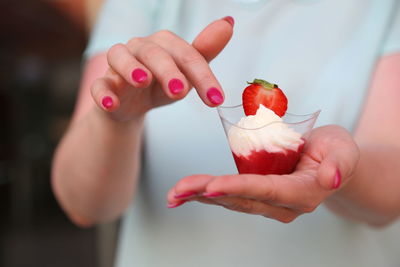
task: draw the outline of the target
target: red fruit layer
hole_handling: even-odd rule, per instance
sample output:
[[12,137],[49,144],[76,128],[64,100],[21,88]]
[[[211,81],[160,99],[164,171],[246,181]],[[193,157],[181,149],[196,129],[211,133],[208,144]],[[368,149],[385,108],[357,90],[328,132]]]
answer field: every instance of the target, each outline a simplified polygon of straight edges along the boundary
[[271,153],[264,150],[260,151],[253,151],[250,155],[246,157],[242,156],[238,156],[233,153],[233,156],[238,170],[240,174],[259,174],[263,175],[272,174],[288,174],[293,172],[299,160],[304,144],[304,143],[298,147],[297,151],[291,150],[287,150],[284,152],[277,152]]

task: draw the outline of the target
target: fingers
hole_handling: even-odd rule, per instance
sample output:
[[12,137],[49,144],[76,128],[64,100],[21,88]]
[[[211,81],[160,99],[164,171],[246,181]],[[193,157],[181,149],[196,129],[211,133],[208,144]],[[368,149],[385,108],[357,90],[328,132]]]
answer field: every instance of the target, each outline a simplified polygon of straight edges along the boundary
[[[256,175],[230,175],[214,177],[207,175],[196,175],[183,178],[170,192],[168,196],[168,201],[173,203],[180,200],[199,196],[217,201],[221,198],[230,197],[237,197],[256,201],[273,206],[289,208],[299,213],[308,213],[314,211],[316,207],[320,204],[326,195],[320,194],[320,189],[319,184],[314,180],[315,174],[304,172],[296,172],[291,175],[270,175],[266,176]],[[183,195],[183,197],[178,196]]]
[[224,48],[230,40],[233,34],[234,19],[229,16],[222,19],[216,21],[208,25],[195,39],[191,45],[209,62],[217,56]]
[[265,217],[277,220],[284,223],[288,223],[292,221],[300,215],[298,213],[290,209],[283,207],[278,207],[250,199],[241,198],[235,197],[222,197],[214,199],[215,205],[220,205],[228,209],[239,212],[256,215],[261,215]]
[[190,198],[198,196],[202,194],[205,190],[207,185],[213,178],[213,176],[207,175],[194,175],[182,179],[172,188],[168,191],[167,198],[168,203],[175,203],[181,200]]
[[108,56],[108,61],[111,67],[125,79],[129,83],[134,87],[139,88],[144,88],[149,86],[154,75],[165,94],[172,99],[179,99],[184,97],[187,93],[189,89],[189,83],[176,65],[172,57],[163,49],[155,43],[145,41],[140,43],[133,49],[134,53],[133,55],[127,46],[121,44],[113,46],[109,51]]
[[319,128],[311,135],[309,142],[311,147],[306,149],[312,152],[315,158],[321,162],[317,175],[320,185],[327,190],[338,189],[339,187],[347,182],[347,178],[351,176],[357,164],[359,157],[359,153],[358,148],[350,134],[346,130],[341,127],[332,125]]
[[117,110],[120,104],[120,102],[118,96],[114,93],[115,89],[116,91],[115,84],[109,77],[102,77],[104,78],[96,79],[91,88],[91,91],[92,97],[98,107],[106,111],[111,112]]
[[136,58],[150,69],[150,70],[154,75],[166,94],[167,95],[172,98],[181,98],[186,95],[189,89],[189,83],[184,74],[180,70],[175,62],[174,58],[163,48],[159,45],[155,43],[151,42],[145,42],[140,45],[130,50]]
[[338,166],[336,155],[330,155],[326,158],[325,158],[323,162],[322,162],[318,171],[318,180],[320,184],[324,189],[329,190],[338,189],[340,186],[342,182],[342,175],[339,167]]
[[[195,48],[173,33],[168,31],[160,31],[152,36],[151,40],[165,50],[173,59],[178,67],[189,81],[196,89],[200,97],[205,104],[212,107],[222,104],[224,100],[224,95],[220,85],[212,71],[206,60]],[[142,53],[137,48],[131,48],[131,52],[144,60],[148,60],[151,55]],[[142,62],[147,65],[145,61]]]
[[137,88],[144,88],[149,86],[152,80],[152,74],[146,67],[133,57],[126,46],[122,44],[116,44],[110,48],[107,54],[107,59],[110,67],[124,78],[126,82]]
[[196,89],[200,97],[204,103],[212,107],[222,104],[224,100],[224,94],[219,83],[210,68],[208,63],[220,53],[232,37],[234,21],[232,17],[225,17],[210,24],[197,36],[192,45],[189,44],[185,41],[169,31],[160,31],[152,37],[155,42],[160,44],[165,50],[169,52],[174,59],[177,65]]
[[[219,83],[210,68],[207,61],[211,60],[225,47],[232,35],[233,18],[228,17],[213,22],[204,29],[195,40],[193,46],[169,31],[161,31],[146,38],[132,38],[127,45],[119,44],[113,46],[107,53],[107,57],[110,68],[115,76],[108,76],[108,80],[121,80],[114,77],[119,76],[133,88],[147,88],[151,86],[154,77],[167,97],[174,100],[183,98],[188,92],[192,84],[195,87],[200,97],[205,104],[212,107],[222,104],[224,100],[224,94]],[[112,86],[107,89],[107,85],[111,85],[110,81],[100,79],[94,87],[94,95],[97,95],[96,103],[106,111],[115,110],[119,104],[118,97],[121,93],[121,86]],[[112,81],[118,85],[121,81]]]
[[[240,183],[237,183],[229,181],[208,175],[193,175],[185,178],[178,182],[168,193],[167,197],[168,207],[173,208],[180,206],[186,202],[195,200],[204,203],[222,206],[228,209],[249,214],[260,215],[286,223],[293,221],[300,214],[294,210],[284,207],[275,206],[261,201],[257,196],[265,197],[264,192],[249,192],[241,187]],[[231,182],[232,186],[226,187],[219,187],[218,184],[222,184]],[[251,198],[246,198],[246,195],[251,195]],[[240,195],[240,197],[236,197],[235,195]]]
[[302,213],[312,212],[321,202],[323,197],[318,194],[318,188],[310,174],[303,172],[295,173],[291,175],[270,175],[266,176],[258,175],[230,175],[217,177],[211,180],[206,187],[206,192],[209,194],[218,193],[230,196],[239,196],[244,198],[251,199],[277,206],[290,208]]

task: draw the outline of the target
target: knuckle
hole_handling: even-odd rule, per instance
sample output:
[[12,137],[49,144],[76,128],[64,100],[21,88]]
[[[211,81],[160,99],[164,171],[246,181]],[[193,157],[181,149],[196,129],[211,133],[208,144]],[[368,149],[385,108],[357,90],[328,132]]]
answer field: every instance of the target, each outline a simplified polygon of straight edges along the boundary
[[174,68],[168,68],[164,70],[162,74],[163,79],[168,82],[171,78],[180,78],[182,81],[182,75],[180,74],[178,69]]
[[225,185],[225,184],[229,183],[229,178],[226,176],[217,176],[219,177],[216,177],[211,181],[209,183],[206,187],[206,190],[210,192],[212,192],[221,191],[221,186]]
[[107,57],[108,61],[110,61],[112,57],[113,58],[116,54],[118,54],[119,51],[125,47],[123,44],[119,43],[117,44],[116,44],[111,47],[110,48],[107,53]]
[[291,215],[288,215],[284,216],[277,218],[277,220],[283,223],[287,224],[293,222],[296,218],[298,216]]
[[192,182],[188,179],[183,179],[179,181],[178,182],[175,187],[177,191],[185,191],[186,187],[187,189],[191,183]]
[[197,86],[201,86],[201,85],[205,86],[206,85],[215,84],[215,81],[210,73],[205,73],[199,72],[195,78],[193,80],[196,85]]
[[96,79],[92,84],[90,92],[91,91],[92,98],[93,97],[95,97],[103,86],[104,84],[104,80],[101,78]]
[[136,46],[142,42],[143,38],[141,37],[135,37],[131,38],[127,43],[127,46],[131,48],[132,48]]
[[271,187],[267,190],[266,190],[265,194],[265,198],[270,201],[276,201],[277,199],[277,189],[275,187]]
[[231,180],[229,176],[219,176],[217,180],[216,178],[216,182],[221,185],[226,184]]
[[148,43],[142,46],[138,52],[138,57],[144,61],[146,61],[150,59],[152,57],[159,57],[162,52],[162,48],[155,44],[151,43]]
[[316,207],[314,206],[307,206],[303,208],[302,211],[304,213],[313,213],[311,212],[315,211]]
[[182,53],[178,60],[180,61],[182,65],[196,65],[200,63],[204,62],[204,58],[198,53],[197,53],[194,51],[189,51]]
[[318,203],[312,202],[310,203],[305,205],[301,208],[301,212],[306,213],[311,213],[315,211],[318,206]]
[[164,30],[161,30],[155,33],[154,36],[161,39],[169,39],[175,37],[175,34],[172,32],[168,30],[162,29]]
[[343,140],[341,138],[337,137],[333,137],[328,140],[326,141],[329,142],[331,146],[335,147],[339,147],[343,145]]
[[278,192],[277,191],[277,186],[275,184],[273,179],[266,179],[265,181],[267,184],[264,194],[265,199],[267,199],[269,201],[276,201],[277,199]]

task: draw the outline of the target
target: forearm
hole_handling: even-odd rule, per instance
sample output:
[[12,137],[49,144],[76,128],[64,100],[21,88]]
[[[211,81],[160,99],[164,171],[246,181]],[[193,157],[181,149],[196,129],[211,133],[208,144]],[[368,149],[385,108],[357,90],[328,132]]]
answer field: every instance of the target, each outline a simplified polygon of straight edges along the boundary
[[340,214],[375,225],[384,225],[394,220],[400,213],[400,195],[397,190],[400,186],[400,144],[398,134],[400,130],[399,116],[400,80],[399,72],[400,68],[400,52],[381,57],[378,61],[372,77],[372,82],[360,120],[354,134],[354,138],[360,149],[360,160],[350,182],[345,186],[327,202],[328,206]]
[[79,120],[73,123],[57,149],[53,164],[52,182],[55,194],[61,205],[74,222],[83,226],[106,220],[110,220],[120,215],[130,202],[136,187],[140,163],[141,136],[143,125],[143,116],[124,123],[113,121],[104,113],[95,106]]
[[351,178],[349,183],[345,184],[341,190],[333,195],[325,202],[327,206],[340,215],[347,217],[373,225],[378,226],[384,225],[396,219],[400,213],[400,194],[398,193],[400,186],[400,166],[399,162],[400,154],[400,148],[392,145],[377,144],[371,143],[359,143],[360,153],[360,159],[356,169]]

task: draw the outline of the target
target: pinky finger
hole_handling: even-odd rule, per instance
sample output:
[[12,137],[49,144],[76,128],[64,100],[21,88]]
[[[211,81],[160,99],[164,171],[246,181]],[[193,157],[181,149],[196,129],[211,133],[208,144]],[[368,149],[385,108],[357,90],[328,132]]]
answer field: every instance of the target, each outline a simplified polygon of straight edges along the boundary
[[110,112],[117,110],[120,104],[120,102],[118,96],[114,93],[112,89],[114,85],[110,79],[106,77],[104,77],[96,80],[93,84],[91,90],[91,94],[94,101],[98,107],[105,111]]

